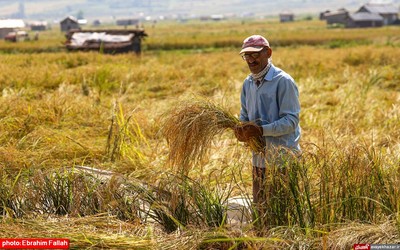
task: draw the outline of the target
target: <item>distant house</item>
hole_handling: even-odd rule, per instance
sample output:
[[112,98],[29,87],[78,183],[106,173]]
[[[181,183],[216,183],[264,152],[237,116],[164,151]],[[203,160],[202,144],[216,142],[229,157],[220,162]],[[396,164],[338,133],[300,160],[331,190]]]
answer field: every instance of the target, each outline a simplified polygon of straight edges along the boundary
[[35,21],[30,23],[29,22],[30,29],[33,31],[42,31],[47,30],[48,26],[48,23],[45,21]]
[[10,32],[15,32],[25,27],[25,24],[23,20],[19,19],[3,19],[5,20],[0,20],[0,39],[4,39]]
[[206,15],[203,15],[202,17],[201,15],[199,19],[202,21],[206,21],[210,20],[211,17]]
[[384,25],[384,18],[378,14],[377,13],[361,12],[358,12],[350,14],[346,24],[346,28],[355,28],[374,27],[380,27]]
[[220,21],[224,19],[225,18],[224,15],[220,14],[212,14],[214,15],[210,15],[210,19],[213,21]]
[[139,25],[139,19],[129,18],[131,19],[127,18],[129,19],[120,19],[116,21],[116,24],[119,26],[126,26],[135,25],[135,26]]
[[101,21],[97,19],[93,21],[92,25],[95,26],[100,26],[101,25]]
[[394,23],[398,18],[399,9],[392,4],[379,4],[369,3],[364,5],[355,13],[370,13],[379,14],[383,19],[383,25],[389,25]]
[[326,15],[330,13],[331,11],[330,10],[326,10],[326,11],[320,13],[319,18],[321,20],[326,20]]
[[137,54],[141,54],[141,40],[148,35],[143,30],[139,29],[132,30],[124,29],[120,29],[118,30],[70,30],[66,36],[67,40],[65,44],[66,48],[70,51],[91,51],[89,50],[101,51],[112,54],[130,52],[134,52]]
[[68,16],[60,22],[60,25],[61,31],[66,32],[70,31],[68,30],[80,29],[80,27],[77,19],[71,16]]
[[349,12],[346,9],[342,8],[335,11],[333,11],[325,12],[322,17],[326,21],[328,25],[339,24],[347,25],[346,24],[349,16]]
[[294,21],[294,14],[290,12],[286,11],[287,12],[282,12],[279,14],[280,22],[290,22]]

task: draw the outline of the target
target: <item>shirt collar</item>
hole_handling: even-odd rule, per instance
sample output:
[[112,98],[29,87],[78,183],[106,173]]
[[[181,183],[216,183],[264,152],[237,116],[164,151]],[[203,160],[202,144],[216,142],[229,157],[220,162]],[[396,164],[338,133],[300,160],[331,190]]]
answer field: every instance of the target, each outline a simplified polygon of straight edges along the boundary
[[[264,80],[267,81],[272,81],[276,70],[275,66],[271,63],[271,66],[267,73],[264,77]],[[254,82],[255,84],[255,80],[251,77],[251,73],[249,76],[250,81]]]
[[[276,70],[276,68],[271,62],[271,66],[267,73],[264,77],[264,80],[268,81],[272,81]],[[248,78],[250,81],[255,83],[255,81],[251,75],[250,73],[248,76]]]

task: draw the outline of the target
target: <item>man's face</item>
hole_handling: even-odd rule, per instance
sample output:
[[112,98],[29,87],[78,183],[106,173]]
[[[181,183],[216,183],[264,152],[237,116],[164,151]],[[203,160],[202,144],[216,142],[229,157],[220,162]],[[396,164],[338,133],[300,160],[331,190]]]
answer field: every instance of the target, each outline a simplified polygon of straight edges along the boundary
[[261,50],[262,51],[256,52],[247,52],[242,55],[243,58],[246,62],[251,72],[254,74],[258,73],[264,69],[268,63],[268,59],[271,55],[271,49],[267,47],[266,47]]

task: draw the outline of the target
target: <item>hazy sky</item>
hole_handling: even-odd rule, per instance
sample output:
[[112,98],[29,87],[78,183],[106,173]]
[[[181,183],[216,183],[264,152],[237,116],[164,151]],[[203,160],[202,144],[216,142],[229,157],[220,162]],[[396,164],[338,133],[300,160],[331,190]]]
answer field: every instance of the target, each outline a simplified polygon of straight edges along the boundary
[[[328,9],[348,8],[352,12],[371,0],[339,0],[334,1],[328,0],[288,0],[284,1],[268,0],[262,0],[258,1],[250,0],[0,0],[0,18],[17,18],[21,17],[21,11],[25,19],[53,19],[62,18],[68,15],[76,15],[80,12],[84,13],[85,17],[89,19],[98,18],[125,17],[138,15],[151,16],[156,17],[162,15],[172,15],[176,14],[195,15],[229,14],[242,15],[250,13],[261,15],[276,15],[280,12],[285,11],[290,11],[296,14],[315,14]],[[382,0],[372,0],[374,2],[391,2],[400,6],[400,0],[394,0],[390,1]]]

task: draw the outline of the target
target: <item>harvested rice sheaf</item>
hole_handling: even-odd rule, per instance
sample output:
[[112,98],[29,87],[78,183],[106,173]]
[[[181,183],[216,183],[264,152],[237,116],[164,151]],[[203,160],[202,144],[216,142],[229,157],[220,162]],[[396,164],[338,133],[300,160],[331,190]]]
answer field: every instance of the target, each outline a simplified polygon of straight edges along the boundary
[[[192,166],[200,162],[207,152],[211,145],[213,138],[228,129],[232,129],[241,124],[238,118],[221,107],[216,105],[209,101],[194,101],[180,104],[178,109],[170,111],[166,116],[163,128],[163,133],[168,142],[170,149],[168,160],[172,165],[187,171]],[[258,142],[255,140],[248,143],[251,149],[259,148]]]

